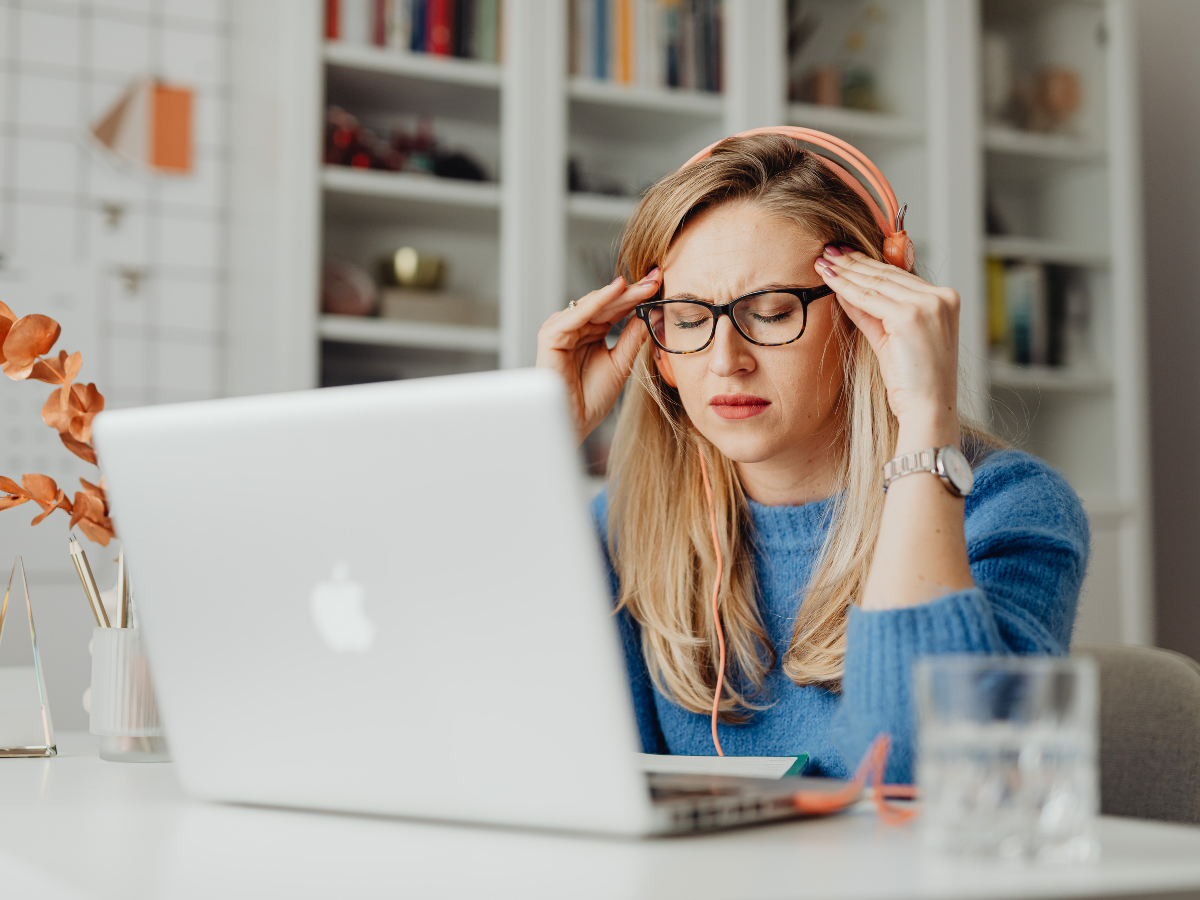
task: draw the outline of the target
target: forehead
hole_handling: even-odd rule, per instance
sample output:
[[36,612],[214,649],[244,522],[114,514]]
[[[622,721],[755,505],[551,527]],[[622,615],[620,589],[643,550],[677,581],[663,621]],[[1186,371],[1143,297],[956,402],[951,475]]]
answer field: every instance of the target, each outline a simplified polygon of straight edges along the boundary
[[813,269],[814,260],[822,251],[822,243],[813,233],[794,221],[779,216],[750,203],[733,203],[706,210],[689,222],[677,237],[663,260],[664,297],[686,294],[713,300],[728,300],[769,283],[783,283],[810,286],[821,282]]

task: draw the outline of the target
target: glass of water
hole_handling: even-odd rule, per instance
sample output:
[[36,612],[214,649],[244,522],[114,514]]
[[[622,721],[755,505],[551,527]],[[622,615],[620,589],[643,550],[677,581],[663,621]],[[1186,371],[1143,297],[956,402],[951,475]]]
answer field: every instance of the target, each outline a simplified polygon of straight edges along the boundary
[[1082,862],[1097,859],[1098,772],[1097,767],[1098,676],[1094,662],[1085,658],[973,656],[929,657],[918,662],[915,673],[919,728],[917,779],[922,803],[921,828],[923,845],[940,853],[1057,862]]

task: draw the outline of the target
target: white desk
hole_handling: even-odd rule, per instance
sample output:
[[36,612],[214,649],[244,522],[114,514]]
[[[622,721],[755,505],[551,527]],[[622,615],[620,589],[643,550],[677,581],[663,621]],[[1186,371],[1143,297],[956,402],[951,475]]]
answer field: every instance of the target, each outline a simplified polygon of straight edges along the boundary
[[1200,896],[1200,829],[1118,819],[1102,821],[1103,861],[1091,867],[1044,868],[944,862],[921,856],[912,827],[894,828],[878,823],[869,807],[826,820],[782,824],[699,837],[637,841],[537,833],[195,803],[183,798],[170,764],[117,764],[100,761],[88,735],[60,734],[60,757],[47,760],[0,759],[0,896],[7,898],[199,898],[215,900],[246,896],[300,898],[376,897],[665,898],[696,900],[739,898],[986,898]]

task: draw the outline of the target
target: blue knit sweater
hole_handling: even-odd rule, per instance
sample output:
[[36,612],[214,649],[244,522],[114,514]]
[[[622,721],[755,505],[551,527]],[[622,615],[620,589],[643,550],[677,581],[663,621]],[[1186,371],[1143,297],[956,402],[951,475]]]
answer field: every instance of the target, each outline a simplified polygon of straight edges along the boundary
[[[806,774],[846,778],[879,731],[891,733],[893,744],[887,777],[900,784],[912,779],[915,721],[911,684],[912,663],[918,656],[945,653],[1064,654],[1068,648],[1089,548],[1089,523],[1077,497],[1060,474],[1022,451],[994,451],[977,466],[975,487],[965,504],[965,532],[975,588],[951,593],[923,605],[883,611],[850,610],[842,693],[791,683],[777,662],[765,681],[767,707],[741,725],[718,724],[723,751],[730,755],[811,755]],[[794,622],[826,534],[832,500],[796,506],[766,506],[750,501],[761,620],[780,660],[790,642]],[[715,754],[708,716],[686,711],[653,687],[642,653],[640,628],[626,610],[617,616],[643,748],[648,753]],[[606,491],[593,502],[614,597],[619,585],[606,551]]]

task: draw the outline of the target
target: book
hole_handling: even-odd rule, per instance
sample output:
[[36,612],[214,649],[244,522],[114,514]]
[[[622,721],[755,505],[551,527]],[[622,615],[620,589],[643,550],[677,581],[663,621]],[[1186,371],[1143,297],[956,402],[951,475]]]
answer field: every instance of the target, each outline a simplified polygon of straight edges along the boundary
[[1005,300],[1008,312],[1008,324],[1011,343],[1011,361],[1017,364],[1030,365],[1047,365],[1048,331],[1045,274],[1044,266],[1033,263],[1013,263],[1007,267],[1005,274]]
[[454,0],[429,0],[427,16],[427,31],[425,52],[435,55],[450,56],[452,51]]
[[666,755],[638,753],[637,757],[640,770],[649,774],[677,774],[718,775],[776,779],[802,775],[810,757],[805,753],[794,756],[762,757]]
[[1005,264],[1003,260],[996,258],[989,258],[986,264],[988,340],[990,347],[1004,349],[1008,339],[1008,315],[1006,299]]

